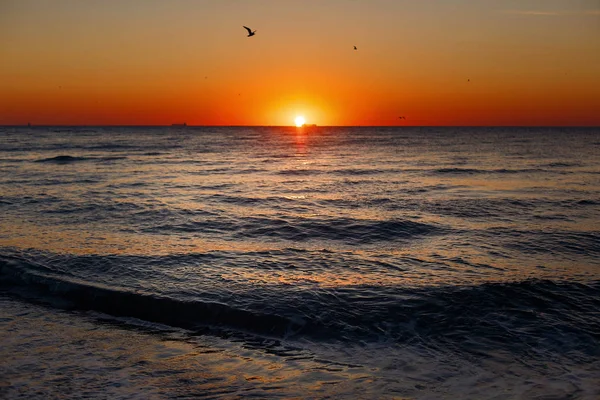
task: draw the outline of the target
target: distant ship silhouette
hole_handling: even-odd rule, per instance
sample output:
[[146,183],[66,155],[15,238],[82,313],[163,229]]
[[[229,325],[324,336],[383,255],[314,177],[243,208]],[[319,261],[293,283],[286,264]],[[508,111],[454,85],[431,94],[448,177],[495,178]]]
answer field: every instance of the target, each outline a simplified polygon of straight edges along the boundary
[[186,127],[187,125],[187,123],[183,122],[185,123],[176,123],[170,125],[173,127]]
[[305,128],[317,127],[317,124],[303,124],[302,127]]

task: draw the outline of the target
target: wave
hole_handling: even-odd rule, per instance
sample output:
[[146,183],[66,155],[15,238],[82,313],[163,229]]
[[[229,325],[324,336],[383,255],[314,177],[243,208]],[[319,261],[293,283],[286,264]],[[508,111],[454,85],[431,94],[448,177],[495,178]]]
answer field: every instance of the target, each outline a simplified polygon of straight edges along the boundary
[[57,156],[53,157],[40,159],[35,161],[35,162],[44,163],[51,163],[64,164],[78,162],[82,161],[86,161],[89,159],[85,157],[77,157],[65,155],[60,155],[62,156]]
[[96,144],[89,145],[85,148],[92,150],[98,151],[102,150],[106,151],[121,150],[138,150],[142,148],[147,148],[147,147],[138,143],[126,144],[128,143],[98,143]]
[[561,168],[576,167],[580,167],[584,166],[580,163],[572,162],[553,162],[541,165],[541,167],[548,168]]
[[93,129],[77,127],[73,128],[63,128],[53,129],[49,130],[52,132],[59,133],[94,133],[98,132],[97,130]]
[[392,170],[388,169],[374,168],[370,169],[362,168],[347,168],[345,169],[340,169],[331,171],[332,174],[344,176],[354,176],[373,175],[385,173],[393,173],[398,171],[395,169]]
[[564,202],[569,206],[573,205],[580,206],[588,206],[593,205],[595,206],[600,205],[600,201],[591,199],[581,199],[583,200],[579,200]]
[[302,169],[298,168],[300,169],[291,169],[281,170],[276,173],[277,175],[292,176],[311,176],[319,174],[323,173],[321,172],[323,171],[312,169]]
[[234,196],[223,194],[212,194],[206,197],[207,199],[216,203],[221,203],[245,206],[251,206],[276,207],[284,205],[288,207],[297,203],[299,199],[295,199],[282,196],[257,197],[241,196],[242,195]]
[[[38,264],[5,258],[0,260],[0,287],[9,287],[21,286],[28,290],[27,295],[41,295],[52,302],[48,295],[57,297],[64,302],[56,303],[69,308],[99,311],[115,316],[132,317],[182,328],[194,329],[203,326],[239,328],[254,333],[284,336],[295,326],[294,322],[284,317],[275,315],[250,311],[215,302],[191,301],[179,300],[147,293],[137,292],[85,282],[65,275],[57,277],[48,269]],[[65,305],[65,300],[71,303]]]
[[358,243],[368,243],[380,241],[391,241],[401,239],[409,239],[421,236],[445,232],[445,228],[436,225],[404,220],[364,220],[348,218],[328,218],[318,219],[300,218],[252,217],[238,220],[221,218],[205,219],[194,221],[189,221],[179,224],[165,224],[149,228],[149,232],[219,232],[226,233],[239,238],[275,238],[293,241],[304,241],[314,239],[322,239],[338,241],[350,241]]
[[575,255],[593,258],[600,257],[600,232],[596,232],[553,230],[520,230],[497,227],[488,229],[479,233],[482,238],[486,241],[493,241],[500,242],[504,247],[516,250],[525,254],[536,254]]
[[59,272],[35,262],[5,256],[0,258],[0,288],[25,298],[42,301],[61,308],[97,311],[120,317],[129,317],[194,330],[231,330],[259,335],[329,341],[391,341],[401,343],[429,343],[436,341],[445,345],[459,345],[471,351],[501,348],[512,351],[529,351],[533,346],[538,352],[545,348],[566,352],[574,351],[596,357],[600,354],[600,317],[597,312],[600,307],[600,280],[587,283],[530,279],[521,281],[458,287],[414,288],[360,286],[319,293],[274,287],[268,288],[250,287],[248,296],[257,291],[270,291],[261,303],[239,293],[235,302],[177,298],[150,292],[81,281],[66,272]]
[[128,157],[122,156],[100,157],[83,157],[64,155],[52,157],[36,160],[33,162],[43,163],[66,164],[89,161],[113,161],[126,159]]
[[[503,168],[499,169],[487,169],[465,168],[460,168],[455,167],[451,168],[442,168],[434,169],[431,173],[438,174],[465,174],[469,175],[474,174],[512,174],[529,173],[533,173],[548,172],[544,169],[535,168],[515,169],[507,169]],[[561,171],[561,173],[567,173],[567,171]],[[557,173],[555,170],[553,173]]]

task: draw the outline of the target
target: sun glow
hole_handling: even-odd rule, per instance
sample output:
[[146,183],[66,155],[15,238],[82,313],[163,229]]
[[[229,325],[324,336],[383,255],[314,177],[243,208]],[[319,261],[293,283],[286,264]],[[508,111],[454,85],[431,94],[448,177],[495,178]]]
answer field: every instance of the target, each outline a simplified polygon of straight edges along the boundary
[[302,116],[297,116],[295,119],[295,123],[296,127],[300,127],[304,125],[306,121],[304,117]]

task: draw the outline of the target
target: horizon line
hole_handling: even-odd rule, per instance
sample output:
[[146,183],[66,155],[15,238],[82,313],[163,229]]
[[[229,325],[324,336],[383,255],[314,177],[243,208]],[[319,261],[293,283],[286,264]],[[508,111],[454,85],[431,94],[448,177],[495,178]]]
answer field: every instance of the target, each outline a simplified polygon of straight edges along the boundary
[[201,128],[205,127],[220,128],[236,127],[241,128],[292,128],[301,129],[306,128],[310,129],[319,128],[346,128],[361,127],[384,128],[445,128],[443,127],[452,128],[527,128],[600,128],[600,125],[321,125],[302,127],[298,127],[294,125],[196,125],[162,124],[158,125],[150,124],[0,124],[0,127],[12,127],[31,128],[38,127],[42,128],[63,127],[83,128],[90,127],[149,127],[176,128],[180,129],[191,128]]

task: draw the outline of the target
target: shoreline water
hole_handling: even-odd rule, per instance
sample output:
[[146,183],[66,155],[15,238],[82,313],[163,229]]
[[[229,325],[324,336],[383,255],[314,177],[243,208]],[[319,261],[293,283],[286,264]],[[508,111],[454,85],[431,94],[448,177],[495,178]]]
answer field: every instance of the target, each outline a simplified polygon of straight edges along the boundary
[[[267,398],[331,398],[432,399],[460,397],[464,399],[531,398],[546,396],[595,399],[600,392],[595,383],[600,376],[599,361],[579,365],[572,359],[553,360],[553,367],[549,368],[542,355],[515,358],[510,353],[502,352],[483,358],[468,356],[459,359],[442,348],[385,344],[369,347],[354,345],[340,353],[338,348],[311,346],[309,342],[297,343],[257,337],[245,339],[201,334],[128,318],[118,318],[93,312],[66,312],[4,296],[0,297],[2,313],[2,378],[0,393],[5,398],[76,398],[85,397],[123,399],[186,398],[201,397],[234,399],[252,397]],[[354,355],[361,355],[359,363]]]

